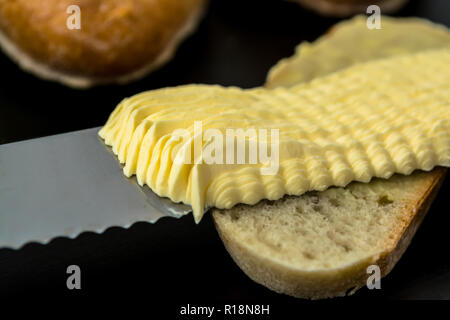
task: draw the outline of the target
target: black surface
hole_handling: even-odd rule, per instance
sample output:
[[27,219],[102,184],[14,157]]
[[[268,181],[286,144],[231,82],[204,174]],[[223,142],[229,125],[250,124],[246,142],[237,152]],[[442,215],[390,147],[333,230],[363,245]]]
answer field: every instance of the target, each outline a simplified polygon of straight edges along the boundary
[[[296,306],[304,302],[273,292],[251,281],[234,263],[226,252],[214,229],[211,217],[207,215],[199,225],[195,225],[190,215],[179,220],[165,218],[156,224],[138,223],[128,230],[113,228],[100,235],[86,232],[74,240],[59,238],[47,245],[29,244],[20,250],[0,250],[0,296],[55,294],[59,296],[86,295],[96,297],[108,294],[131,297],[135,294],[147,300],[150,306],[171,306],[166,310],[169,315],[175,315],[180,305],[190,303],[220,303],[229,302],[268,303],[275,305],[287,303]],[[250,87],[262,85],[269,68],[281,58],[292,54],[295,45],[304,40],[313,40],[339,20],[320,17],[293,4],[279,1],[214,0],[197,33],[183,44],[172,62],[144,79],[131,85],[101,87],[86,91],[73,90],[53,83],[42,81],[22,71],[4,56],[0,55],[0,143],[4,143],[102,125],[111,111],[122,98],[144,90],[195,82]],[[450,223],[448,198],[450,187],[447,179],[428,215],[409,248],[392,273],[382,280],[382,290],[363,289],[345,301],[376,299],[450,299],[450,264],[448,230]],[[412,2],[397,15],[426,17],[434,21],[450,26],[450,1],[417,0]],[[71,264],[80,265],[82,272],[82,289],[77,292],[66,290],[66,267]]]

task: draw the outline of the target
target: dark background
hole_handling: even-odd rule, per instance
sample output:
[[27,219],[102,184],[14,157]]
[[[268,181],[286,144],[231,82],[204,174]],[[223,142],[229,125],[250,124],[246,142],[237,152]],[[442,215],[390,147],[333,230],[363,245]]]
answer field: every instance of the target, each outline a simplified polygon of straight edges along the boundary
[[[275,293],[251,281],[234,263],[226,252],[214,228],[210,214],[197,226],[190,215],[178,220],[166,217],[154,225],[146,223],[137,223],[127,230],[115,227],[108,229],[104,234],[84,233],[74,240],[58,238],[47,245],[32,243],[19,250],[0,249],[0,296],[31,295],[36,297],[48,294],[61,296],[84,295],[95,297],[111,295],[132,297],[137,294],[154,306],[171,306],[166,312],[175,315],[179,305],[190,303],[217,304],[228,302],[270,303],[275,307],[280,304],[302,304],[306,302]],[[313,41],[339,19],[321,17],[294,4],[280,1],[213,0],[207,13],[197,32],[181,45],[173,61],[142,80],[126,86],[107,86],[84,91],[70,89],[57,84],[40,80],[22,70],[0,53],[0,144],[103,125],[109,114],[122,98],[144,90],[190,83],[202,83],[240,86],[245,88],[263,85],[268,70],[280,59],[291,55],[295,46],[303,40]],[[450,183],[447,178],[428,215],[409,248],[390,275],[382,280],[382,290],[362,289],[345,301],[375,299],[450,299],[450,265],[448,229],[450,222],[448,199]],[[413,0],[396,15],[425,17],[435,22],[450,26],[450,0]],[[77,292],[66,290],[66,267],[72,264],[80,265],[82,272],[82,290]]]

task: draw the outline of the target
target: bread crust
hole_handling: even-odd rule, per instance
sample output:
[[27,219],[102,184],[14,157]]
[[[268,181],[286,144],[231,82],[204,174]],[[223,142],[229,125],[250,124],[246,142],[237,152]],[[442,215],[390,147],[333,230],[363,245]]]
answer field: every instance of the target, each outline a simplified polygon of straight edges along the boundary
[[[42,0],[30,1],[24,0],[10,1],[0,0],[0,48],[24,69],[44,79],[57,81],[76,88],[87,88],[94,85],[109,83],[126,83],[142,77],[170,60],[180,42],[195,30],[204,10],[206,0],[153,0]],[[79,5],[81,12],[81,30],[69,30],[66,25],[68,15],[66,10],[69,5]]]
[[352,294],[365,285],[368,277],[366,271],[368,266],[374,264],[379,265],[383,278],[390,272],[405,251],[426,214],[447,172],[446,168],[437,168],[427,174],[428,182],[421,193],[417,195],[416,201],[409,203],[402,213],[401,223],[392,233],[390,237],[391,241],[386,244],[386,249],[379,253],[340,268],[309,271],[295,269],[264,257],[235,238],[232,233],[227,230],[220,217],[220,211],[216,209],[213,213],[214,222],[219,235],[232,258],[245,273],[253,280],[277,292],[300,298],[321,299],[348,295]]
[[383,14],[395,12],[403,6],[409,0],[289,0],[289,1],[298,3],[325,16],[342,17],[346,17],[358,13],[365,13],[369,5],[378,5],[380,8]]

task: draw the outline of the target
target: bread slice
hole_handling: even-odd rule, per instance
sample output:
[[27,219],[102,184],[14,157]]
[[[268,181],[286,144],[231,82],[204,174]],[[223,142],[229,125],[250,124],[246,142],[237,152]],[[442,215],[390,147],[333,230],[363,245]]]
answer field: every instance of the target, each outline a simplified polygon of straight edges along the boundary
[[377,179],[368,184],[353,183],[344,188],[331,188],[322,192],[311,192],[299,197],[286,197],[275,202],[263,201],[254,206],[241,205],[229,210],[214,210],[213,215],[217,230],[226,248],[239,267],[253,280],[277,292],[301,298],[321,299],[351,294],[366,284],[368,276],[366,270],[369,265],[375,264],[380,267],[382,277],[389,273],[406,249],[425,215],[445,175],[446,168],[438,168],[430,173],[418,172],[408,177],[397,175],[387,180]]
[[[301,298],[321,299],[352,294],[365,285],[368,277],[366,270],[369,265],[379,265],[382,277],[389,273],[406,249],[425,215],[446,174],[447,168],[437,168],[430,172],[416,172],[408,176],[396,175],[387,180],[376,179],[368,183],[353,183],[344,188],[331,188],[322,192],[311,192],[298,197],[289,196],[274,202],[264,201],[254,206],[243,205],[227,210],[213,210],[213,216],[217,230],[228,251],[236,263],[251,279],[277,292]],[[376,50],[386,44],[386,36],[372,36],[372,58],[418,51],[417,45],[409,42],[415,38],[408,35],[408,25],[422,34],[416,38],[423,43],[423,48],[449,45],[450,37],[446,29],[418,19],[396,19],[388,18],[389,28],[396,35],[389,40],[392,50]],[[340,24],[330,33],[310,46],[315,47],[313,55],[299,51],[297,55],[276,66],[278,76],[268,78],[268,86],[291,86],[293,77],[299,79],[304,67],[317,65],[333,53],[326,41],[335,42],[337,37],[345,41],[353,34],[359,34],[363,25],[362,17],[358,17]],[[361,61],[367,61],[371,56],[354,54],[360,52],[358,45],[365,42],[356,42],[351,45],[339,47],[339,57],[326,67],[331,72]],[[327,71],[313,69],[303,78],[306,82],[317,73],[321,75]],[[403,37],[403,41],[395,41],[399,37]]]

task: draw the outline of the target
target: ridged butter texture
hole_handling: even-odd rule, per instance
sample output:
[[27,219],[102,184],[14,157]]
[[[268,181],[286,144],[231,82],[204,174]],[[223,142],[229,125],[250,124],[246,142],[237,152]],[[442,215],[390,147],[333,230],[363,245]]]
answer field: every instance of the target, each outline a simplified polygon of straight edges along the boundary
[[312,43],[304,41],[297,47],[294,55],[279,62],[269,71],[266,87],[274,88],[279,86],[290,87],[306,81],[335,72],[356,63],[391,57],[400,55],[416,53],[432,49],[450,48],[450,32],[445,26],[433,23],[427,20],[419,18],[394,18],[387,16],[381,16],[381,29],[368,29],[367,24],[367,17],[363,14],[348,20],[344,20],[336,25],[324,35]]
[[[127,177],[136,174],[139,185],[147,184],[157,195],[167,197],[174,201],[192,205],[195,221],[200,221],[206,207],[229,208],[238,203],[254,204],[263,199],[276,200],[286,194],[299,195],[311,190],[321,191],[331,186],[344,186],[352,181],[368,182],[373,177],[389,178],[393,173],[409,174],[416,169],[429,170],[438,165],[450,166],[450,50],[435,50],[421,53],[359,64],[314,81],[288,88],[242,90],[238,88],[202,85],[190,85],[144,92],[123,100],[113,112],[99,134],[118,156],[120,162],[125,164],[124,172]],[[183,128],[193,132],[194,121],[202,121],[203,129],[216,128],[223,132],[230,128],[250,128],[279,129],[279,171],[274,175],[261,175],[262,164],[189,164],[172,161],[186,147],[193,148],[193,139],[181,146],[173,131]],[[203,141],[204,149],[208,141]]]

